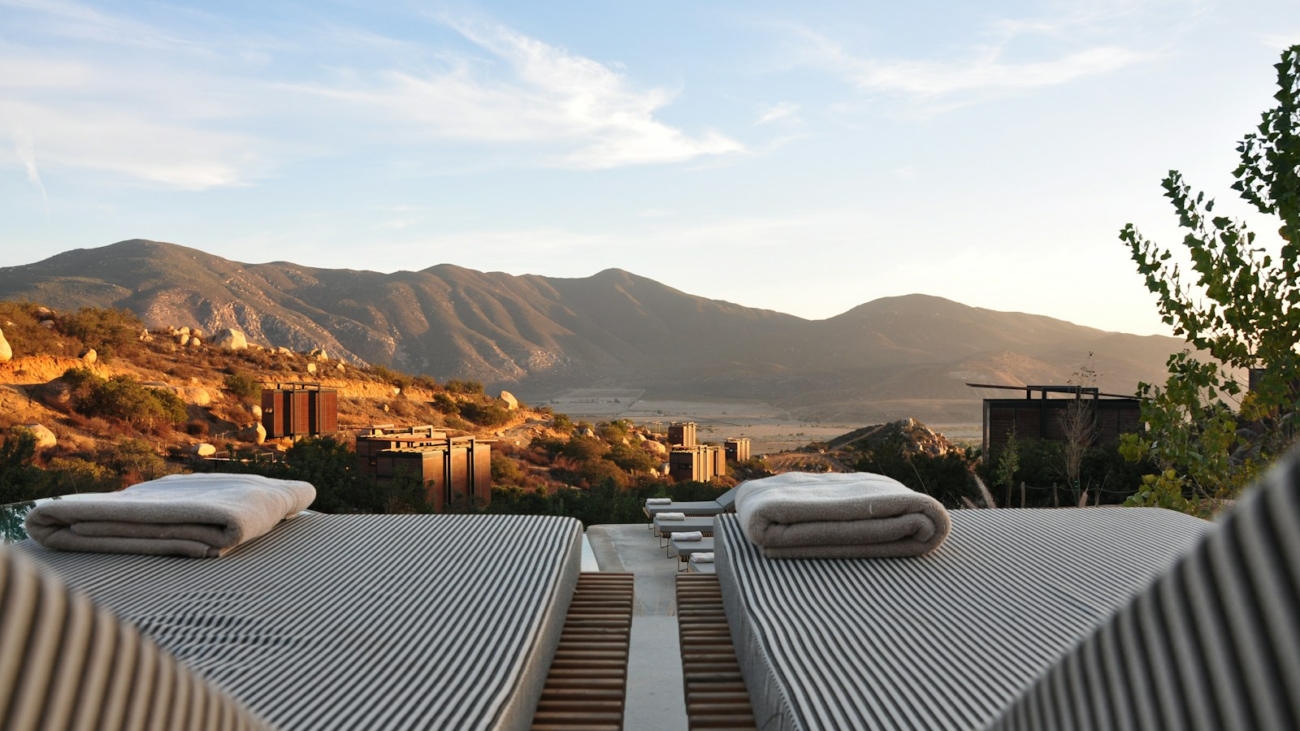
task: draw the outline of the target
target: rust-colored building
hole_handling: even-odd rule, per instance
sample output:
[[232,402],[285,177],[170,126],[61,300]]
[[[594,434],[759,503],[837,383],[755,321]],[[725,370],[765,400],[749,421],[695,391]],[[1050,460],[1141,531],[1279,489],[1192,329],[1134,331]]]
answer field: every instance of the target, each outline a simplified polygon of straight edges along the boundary
[[668,444],[672,446],[688,447],[693,447],[697,446],[697,425],[693,422],[672,422],[668,428],[667,437]]
[[[1081,399],[1088,401],[1094,418],[1092,444],[1103,445],[1117,444],[1120,434],[1140,431],[1141,400],[1137,397],[1102,393],[1097,388],[1033,385],[1024,387],[980,384],[966,384],[973,387],[1024,391],[1025,398],[987,399],[983,400],[983,450],[986,454],[1006,446],[1013,432],[1018,440],[1035,439],[1067,441],[1066,423],[1070,405]],[[1062,394],[1064,398],[1049,398],[1047,394]]]
[[751,449],[750,438],[733,438],[727,439],[724,443],[724,447],[726,455],[726,459],[735,462],[742,462],[751,459]]
[[275,383],[273,387],[262,387],[262,423],[268,438],[315,436],[337,432],[337,411],[338,399],[336,390],[322,388],[320,383],[290,382],[286,383]]
[[357,437],[356,450],[362,471],[379,479],[391,479],[404,473],[412,475],[425,484],[429,503],[438,511],[459,502],[468,501],[479,506],[487,506],[491,500],[491,443],[472,437],[449,437],[443,432],[425,426],[404,428],[374,427],[362,431]]
[[725,454],[722,447],[714,445],[698,445],[690,447],[673,447],[669,457],[669,476],[675,481],[693,481],[708,482],[715,476],[726,475]]

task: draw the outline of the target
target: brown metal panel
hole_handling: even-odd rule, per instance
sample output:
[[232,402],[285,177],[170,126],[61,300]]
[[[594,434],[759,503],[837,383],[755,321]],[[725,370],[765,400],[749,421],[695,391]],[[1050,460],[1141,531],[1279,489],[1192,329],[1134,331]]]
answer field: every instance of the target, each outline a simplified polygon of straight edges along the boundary
[[476,503],[481,507],[485,507],[491,503],[491,457],[490,444],[475,442],[473,446],[473,468],[472,472],[473,484],[472,493]]
[[309,411],[307,433],[314,434],[330,434],[337,431],[337,392],[333,390],[322,390],[308,391]]
[[451,500],[456,501],[469,497],[471,493],[471,487],[469,483],[469,451],[466,444],[453,444],[448,451],[449,467],[449,482],[446,491]]
[[266,429],[268,438],[279,438],[289,435],[286,423],[288,412],[285,402],[285,392],[276,390],[263,391],[262,399],[263,403],[263,425]]
[[433,449],[425,451],[427,461],[425,474],[426,498],[436,512],[442,512],[446,504],[447,497],[446,485],[447,451],[443,449]]

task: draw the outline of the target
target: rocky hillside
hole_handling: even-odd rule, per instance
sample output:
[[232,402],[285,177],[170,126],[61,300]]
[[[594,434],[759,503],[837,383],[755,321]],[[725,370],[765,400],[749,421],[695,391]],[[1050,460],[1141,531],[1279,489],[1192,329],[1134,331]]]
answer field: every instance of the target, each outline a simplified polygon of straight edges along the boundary
[[829,319],[816,321],[694,296],[621,270],[608,270],[580,280],[478,272],[448,265],[393,273],[320,269],[290,263],[244,264],[172,244],[135,240],[95,249],[72,250],[35,264],[0,269],[0,298],[39,301],[64,312],[88,305],[130,309],[154,329],[189,322],[209,332],[235,326],[252,342],[297,351],[323,349],[350,364],[370,363],[435,377],[473,379],[538,400],[570,387],[609,386],[646,388],[659,397],[758,399],[811,418],[866,421],[913,416],[937,423],[975,419],[981,394],[963,385],[968,381],[1014,384],[1066,381],[1092,352],[1103,389],[1130,393],[1140,380],[1160,380],[1166,357],[1184,345],[1175,339],[1106,332],[1040,316],[990,311],[922,294],[876,300]]

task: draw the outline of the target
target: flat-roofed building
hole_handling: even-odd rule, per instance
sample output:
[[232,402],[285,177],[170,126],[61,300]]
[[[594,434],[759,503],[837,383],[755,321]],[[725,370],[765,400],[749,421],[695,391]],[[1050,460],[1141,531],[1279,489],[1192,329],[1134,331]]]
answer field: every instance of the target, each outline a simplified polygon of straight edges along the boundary
[[431,427],[409,427],[405,428],[371,427],[358,433],[356,450],[361,471],[381,480],[393,479],[403,474],[410,475],[425,484],[428,502],[438,511],[455,504],[467,501],[480,506],[487,506],[491,500],[491,443],[471,436],[451,437]]
[[316,436],[334,433],[337,429],[337,390],[322,388],[319,383],[301,382],[277,383],[268,386],[264,384],[262,392],[262,424],[269,438]]
[[750,438],[728,438],[724,443],[724,447],[726,454],[726,459],[735,462],[742,462],[751,458],[751,449]]
[[672,446],[691,447],[697,446],[697,425],[693,422],[672,422],[668,428],[667,437],[668,444]]
[[669,476],[676,482],[689,481],[709,482],[713,477],[726,474],[725,455],[722,447],[714,445],[698,445],[690,447],[674,447],[669,456]]

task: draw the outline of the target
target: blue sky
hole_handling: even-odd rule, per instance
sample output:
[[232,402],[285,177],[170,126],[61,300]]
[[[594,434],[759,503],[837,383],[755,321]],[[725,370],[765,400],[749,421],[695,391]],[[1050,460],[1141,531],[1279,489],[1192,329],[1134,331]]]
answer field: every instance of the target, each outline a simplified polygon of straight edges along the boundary
[[822,319],[880,296],[924,292],[979,306],[1044,314],[1108,329],[1142,333],[1165,331],[1116,232],[1130,220],[1155,239],[1173,243],[1179,234],[1158,182],[1171,167],[1227,204],[1236,143],[1271,102],[1279,52],[1300,39],[1300,4],[1292,0],[1104,0],[1080,2],[957,2],[285,3],[279,2],[167,3],[0,0],[0,267],[135,237],[175,242],[245,262],[288,260],[310,265],[391,271],[451,263],[476,269],[570,277],[621,267],[695,294]]

